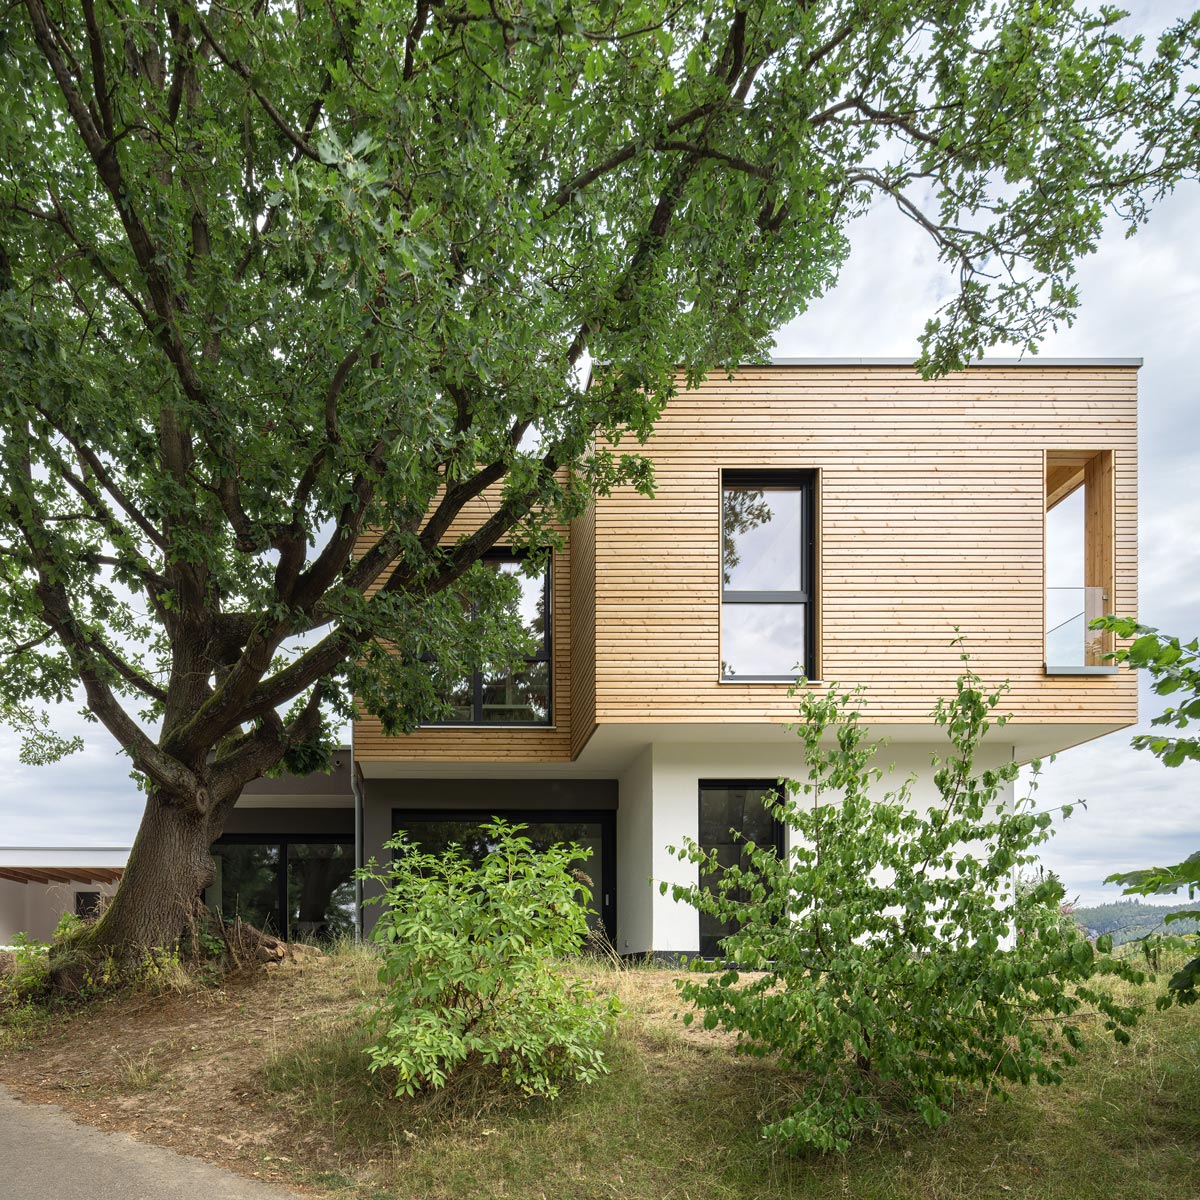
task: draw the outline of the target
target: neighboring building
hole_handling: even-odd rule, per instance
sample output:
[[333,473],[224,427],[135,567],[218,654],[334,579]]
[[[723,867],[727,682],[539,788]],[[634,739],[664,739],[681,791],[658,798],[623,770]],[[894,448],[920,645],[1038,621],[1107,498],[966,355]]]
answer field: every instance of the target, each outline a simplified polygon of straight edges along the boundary
[[37,941],[49,941],[62,917],[68,913],[84,917],[93,913],[114,891],[129,852],[127,847],[0,847],[0,947],[11,945],[20,932]]
[[[1087,619],[1104,612],[1136,614],[1136,360],[987,362],[931,383],[898,360],[824,360],[750,366],[681,394],[669,404],[644,452],[655,462],[656,496],[651,500],[626,489],[598,501],[569,529],[544,578],[524,580],[522,609],[539,648],[519,675],[480,673],[454,686],[455,721],[392,739],[365,716],[331,776],[259,781],[247,789],[220,843],[210,903],[293,937],[347,931],[358,910],[353,864],[387,856],[382,844],[399,828],[433,850],[455,840],[478,851],[478,824],[493,814],[525,822],[538,842],[572,840],[593,847],[594,913],[622,954],[711,952],[722,931],[650,884],[695,877],[667,848],[689,837],[733,860],[732,827],[759,841],[779,838],[760,801],[779,778],[803,773],[789,685],[799,668],[819,690],[829,681],[867,687],[863,710],[873,737],[890,739],[881,761],[914,778],[917,804],[934,798],[929,756],[946,748],[929,715],[937,698],[951,694],[962,664],[951,640],[957,627],[966,638],[974,669],[988,682],[1012,684],[1003,706],[1013,719],[990,734],[983,762],[1028,761],[1128,726],[1136,720],[1136,678],[1105,663],[1106,641],[1086,631]],[[463,529],[490,506],[487,495],[464,518]],[[516,570],[514,556],[496,552],[496,569]]]
[[[204,898],[231,919],[239,915],[259,927],[300,939],[354,934],[358,907],[353,873],[356,861],[355,813],[350,781],[350,752],[347,746],[336,758],[331,774],[256,780],[247,786],[214,851],[215,880]],[[0,947],[11,944],[20,931],[39,941],[48,941],[65,912],[88,917],[113,894],[129,855],[129,848],[93,847],[0,847]]]

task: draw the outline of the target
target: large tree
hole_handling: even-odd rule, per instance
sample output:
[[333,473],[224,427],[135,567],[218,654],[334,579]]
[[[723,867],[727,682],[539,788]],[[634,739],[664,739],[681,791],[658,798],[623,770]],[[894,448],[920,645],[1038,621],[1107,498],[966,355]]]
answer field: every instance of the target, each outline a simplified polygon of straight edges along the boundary
[[[117,951],[172,941],[211,872],[208,850],[247,781],[280,765],[319,765],[352,691],[399,731],[438,711],[439,678],[518,651],[509,579],[478,565],[496,542],[539,546],[592,496],[625,482],[650,487],[645,463],[592,450],[624,436],[643,440],[677,382],[763,353],[772,333],[831,285],[848,251],[848,224],[882,196],[929,233],[958,287],[927,328],[921,369],[939,374],[997,342],[1030,345],[1074,310],[1073,264],[1094,247],[1109,213],[1136,227],[1158,195],[1197,169],[1197,99],[1184,85],[1197,60],[1200,23],[1183,19],[1152,49],[1122,34],[1115,12],[1090,15],[1068,0],[842,0],[342,0],[274,7],[266,0],[14,0],[0,27],[0,395],[5,492],[0,507],[0,671],[6,715],[31,727],[33,757],[70,748],[48,731],[38,704],[76,694],[125,751],[148,796],[119,893],[89,936],[93,949]],[[461,515],[489,488],[487,513],[464,529]]]

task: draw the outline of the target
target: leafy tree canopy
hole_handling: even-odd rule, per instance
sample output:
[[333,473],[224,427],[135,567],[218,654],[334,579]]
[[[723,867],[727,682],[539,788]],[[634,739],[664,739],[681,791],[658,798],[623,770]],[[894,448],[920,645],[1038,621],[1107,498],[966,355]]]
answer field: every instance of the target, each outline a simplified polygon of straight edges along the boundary
[[[539,546],[593,494],[621,485],[652,486],[645,462],[590,447],[646,435],[684,367],[687,379],[762,354],[775,330],[833,284],[849,249],[848,224],[883,196],[933,238],[958,290],[926,329],[922,370],[942,373],[998,341],[1029,346],[1074,311],[1073,263],[1094,248],[1108,213],[1136,227],[1162,192],[1196,173],[1198,17],[1179,20],[1153,49],[1122,34],[1114,9],[1091,14],[1069,0],[797,3],[793,0],[573,0],[344,0],[322,5],[132,0],[24,0],[4,12],[0,64],[0,459],[7,487],[0,509],[0,627],[5,715],[39,729],[38,703],[85,690],[87,708],[123,746],[152,789],[217,830],[244,782],[281,762],[310,767],[328,753],[327,717],[355,691],[396,731],[439,711],[433,660],[446,678],[518,651],[512,582],[475,564],[498,541]],[[43,728],[30,753],[44,758],[70,748]],[[588,360],[607,364],[587,385]]]
[[[1105,629],[1130,642],[1113,653],[1113,660],[1148,672],[1154,694],[1176,698],[1150,723],[1159,728],[1189,731],[1172,736],[1160,733],[1134,735],[1133,747],[1149,750],[1169,768],[1200,762],[1200,737],[1195,732],[1195,722],[1200,719],[1200,638],[1181,644],[1180,639],[1123,617],[1107,616],[1092,623],[1095,628]],[[1200,888],[1200,850],[1178,863],[1113,874],[1104,881],[1123,885],[1127,895],[1167,895],[1185,889],[1193,902]],[[1200,999],[1200,954],[1189,961],[1169,979],[1165,1003],[1191,1004]],[[1200,940],[1186,924],[1179,924],[1176,938],[1152,938],[1161,946],[1191,950],[1200,949]],[[1189,905],[1172,911],[1164,917],[1165,924],[1200,922],[1200,910]]]

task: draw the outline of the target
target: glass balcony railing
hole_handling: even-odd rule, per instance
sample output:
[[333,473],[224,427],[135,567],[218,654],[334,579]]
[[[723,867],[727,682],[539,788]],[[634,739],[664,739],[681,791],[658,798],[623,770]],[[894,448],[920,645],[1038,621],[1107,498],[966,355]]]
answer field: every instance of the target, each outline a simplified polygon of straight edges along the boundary
[[1046,588],[1046,603],[1045,662],[1047,671],[1080,671],[1086,668],[1117,669],[1104,658],[1109,650],[1105,632],[1089,628],[1091,622],[1106,613],[1106,590],[1101,587]]

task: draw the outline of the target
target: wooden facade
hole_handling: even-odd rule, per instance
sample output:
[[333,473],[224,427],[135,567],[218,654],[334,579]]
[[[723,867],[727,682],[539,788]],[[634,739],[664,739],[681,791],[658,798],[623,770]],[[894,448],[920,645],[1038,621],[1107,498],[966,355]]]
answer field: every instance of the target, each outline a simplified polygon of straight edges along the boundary
[[[403,737],[388,737],[377,719],[364,713],[354,721],[354,756],[358,762],[412,761],[435,763],[471,761],[525,763],[567,761],[571,759],[572,670],[570,649],[572,638],[571,540],[565,537],[563,549],[554,553],[551,565],[551,725],[498,726],[429,726]],[[493,512],[494,497],[487,493],[468,504],[447,533],[448,542],[474,529]],[[370,538],[364,538],[361,549],[370,544]]]
[[795,712],[784,685],[720,681],[720,474],[723,469],[787,468],[817,471],[817,672],[822,680],[868,685],[868,715],[878,722],[925,722],[935,698],[951,691],[961,663],[951,638],[961,629],[976,669],[986,680],[1012,682],[1006,705],[1018,720],[1042,722],[1124,722],[1136,716],[1136,682],[1131,676],[1051,677],[1044,672],[1045,454],[1053,449],[1111,451],[1115,489],[1114,612],[1133,614],[1136,608],[1136,369],[1123,367],[985,366],[929,383],[905,368],[886,366],[744,367],[733,380],[714,379],[672,401],[647,449],[655,464],[657,495],[652,501],[627,491],[596,506],[596,721],[783,721]]
[[657,489],[652,500],[628,489],[598,501],[570,532],[569,547],[553,561],[554,726],[550,729],[431,728],[407,738],[386,739],[369,719],[356,723],[356,754],[361,761],[566,761],[577,757],[598,724],[644,722],[713,723],[788,722],[796,713],[785,684],[721,681],[721,471],[802,469],[816,475],[816,668],[821,680],[868,687],[865,711],[873,722],[925,724],[937,696],[950,694],[962,663],[951,639],[958,628],[984,681],[1012,684],[1004,705],[1019,723],[1128,723],[1136,718],[1136,679],[1129,673],[1055,677],[1044,667],[1045,514],[1053,464],[1100,454],[1111,473],[1113,537],[1104,569],[1112,582],[1112,612],[1136,615],[1136,367],[1127,364],[978,365],[946,379],[927,383],[902,365],[779,365],[743,367],[733,379],[715,378],[671,401],[644,451],[654,461]]

